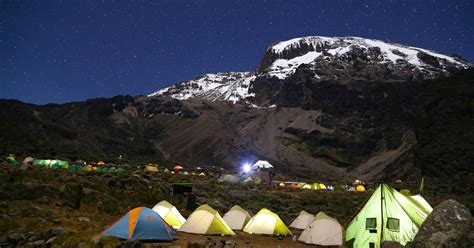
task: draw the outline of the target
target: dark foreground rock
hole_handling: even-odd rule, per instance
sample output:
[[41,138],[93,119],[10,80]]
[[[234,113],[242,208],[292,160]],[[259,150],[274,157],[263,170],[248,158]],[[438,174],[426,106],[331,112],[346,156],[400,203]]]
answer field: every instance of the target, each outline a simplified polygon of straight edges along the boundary
[[450,199],[442,202],[435,207],[433,211],[422,225],[411,246],[415,248],[431,248],[466,247],[470,247],[474,244],[472,240],[469,240],[469,235],[471,228],[472,217],[470,212],[468,209],[458,202]]

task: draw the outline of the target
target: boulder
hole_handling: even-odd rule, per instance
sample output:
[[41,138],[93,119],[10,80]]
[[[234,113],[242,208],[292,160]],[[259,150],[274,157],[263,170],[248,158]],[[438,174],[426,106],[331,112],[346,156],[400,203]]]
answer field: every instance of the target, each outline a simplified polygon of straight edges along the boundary
[[16,232],[9,234],[7,240],[8,238],[8,242],[13,244],[17,244],[25,240],[26,240],[26,238],[24,234],[20,232]]
[[7,214],[0,213],[0,220],[4,220],[8,221],[11,220],[11,217]]
[[472,217],[470,211],[465,206],[454,200],[450,199],[442,202],[435,207],[432,212],[421,226],[410,247],[417,248],[434,248],[441,247],[446,248],[453,247],[471,247],[473,241],[469,241],[469,235],[471,228]]
[[90,219],[86,217],[80,217],[77,219],[81,222],[90,222]]
[[402,248],[405,247],[400,244],[400,243],[392,241],[386,241],[382,243],[381,248]]
[[38,240],[36,241],[27,243],[27,245],[26,243],[27,247],[43,247],[45,243],[45,241],[43,240]]
[[61,235],[69,232],[64,228],[59,226],[56,227],[51,228],[47,231],[52,235],[54,236]]
[[83,188],[81,184],[77,183],[66,183],[65,186],[62,196],[63,206],[68,207],[75,209],[79,209],[83,194]]
[[20,168],[20,169],[26,171],[24,170],[29,170],[33,168],[33,166],[31,164],[25,163],[21,165]]
[[55,241],[56,241],[57,237],[58,236],[54,236],[50,238],[45,242],[45,245],[49,245]]

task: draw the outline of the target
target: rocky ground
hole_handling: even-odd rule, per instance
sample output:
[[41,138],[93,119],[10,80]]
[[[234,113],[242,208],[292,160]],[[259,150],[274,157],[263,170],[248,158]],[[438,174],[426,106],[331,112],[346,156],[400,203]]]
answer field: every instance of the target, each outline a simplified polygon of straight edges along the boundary
[[[323,211],[339,220],[342,225],[346,226],[368,198],[376,185],[370,186],[366,193],[282,189],[275,186],[248,184],[217,183],[217,173],[203,177],[166,174],[162,173],[148,174],[140,168],[129,168],[129,172],[122,174],[103,174],[39,168],[30,166],[14,167],[4,163],[0,165],[0,246],[23,246],[34,247],[51,246],[74,247],[104,247],[108,245],[115,246],[125,244],[111,238],[99,239],[93,238],[111,223],[121,217],[130,209],[140,206],[152,207],[158,202],[165,199],[176,205],[186,218],[193,210],[186,208],[186,199],[182,196],[170,196],[172,184],[178,182],[190,182],[194,184],[193,194],[197,197],[197,204],[207,203],[218,210],[222,215],[236,203],[255,214],[262,206],[278,213],[285,223],[289,224],[302,209],[315,214],[319,211]],[[213,244],[217,246],[253,246],[289,247],[304,246],[290,237],[282,239],[274,237],[264,237],[239,233],[237,237],[211,237],[179,233],[180,238],[172,243],[160,245],[180,247],[190,246],[197,247]],[[471,193],[457,195],[440,190],[433,191],[429,182],[426,186],[426,198],[434,206],[446,198],[455,199],[472,210],[474,197]],[[72,184],[81,185],[83,189],[79,210],[66,206],[67,200],[75,197],[65,188]],[[411,191],[416,192],[414,185]],[[126,243],[131,247],[135,244]]]

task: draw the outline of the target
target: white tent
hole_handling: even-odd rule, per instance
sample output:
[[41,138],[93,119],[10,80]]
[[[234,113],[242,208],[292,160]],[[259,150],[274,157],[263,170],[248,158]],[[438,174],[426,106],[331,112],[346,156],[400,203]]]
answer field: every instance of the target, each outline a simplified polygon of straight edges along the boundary
[[216,235],[236,235],[232,230],[222,218],[218,212],[218,211],[206,204],[204,204],[198,208],[191,214],[187,220],[181,227],[178,231],[197,234]]
[[251,218],[242,231],[252,234],[258,234],[280,236],[287,236],[292,234],[288,228],[283,222],[278,215],[263,207],[256,215]]
[[262,160],[260,160],[258,161],[252,165],[252,167],[254,170],[261,169],[272,169],[273,167],[268,161]]
[[342,245],[343,241],[343,234],[341,226],[337,220],[328,216],[323,212],[319,212],[314,219],[312,223],[307,226],[298,239],[300,241],[309,244],[314,244],[322,246],[338,246]]
[[225,222],[229,225],[231,229],[236,230],[242,230],[247,223],[251,218],[251,215],[244,209],[237,205],[235,205],[225,214],[223,218]]
[[290,227],[298,229],[305,229],[314,219],[314,215],[311,214],[303,210],[302,210],[298,216],[290,225]]
[[174,205],[165,200],[163,200],[154,206],[152,210],[156,212],[166,223],[176,229],[181,227],[185,222],[186,220],[180,213]]

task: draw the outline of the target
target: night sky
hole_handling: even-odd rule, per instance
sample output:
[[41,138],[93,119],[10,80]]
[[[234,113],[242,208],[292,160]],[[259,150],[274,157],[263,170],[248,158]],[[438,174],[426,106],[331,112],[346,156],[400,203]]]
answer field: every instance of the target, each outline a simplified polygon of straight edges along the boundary
[[310,35],[333,36],[358,36],[385,40],[434,50],[445,54],[458,53],[470,62],[474,62],[474,1],[458,1],[292,1],[226,1],[81,1],[77,0],[57,1],[10,1],[0,0],[0,98],[13,98],[32,103],[61,103],[99,97],[108,97],[120,94],[143,95],[150,93],[166,85],[189,79],[206,72],[254,70],[259,63],[266,48],[272,42]]

